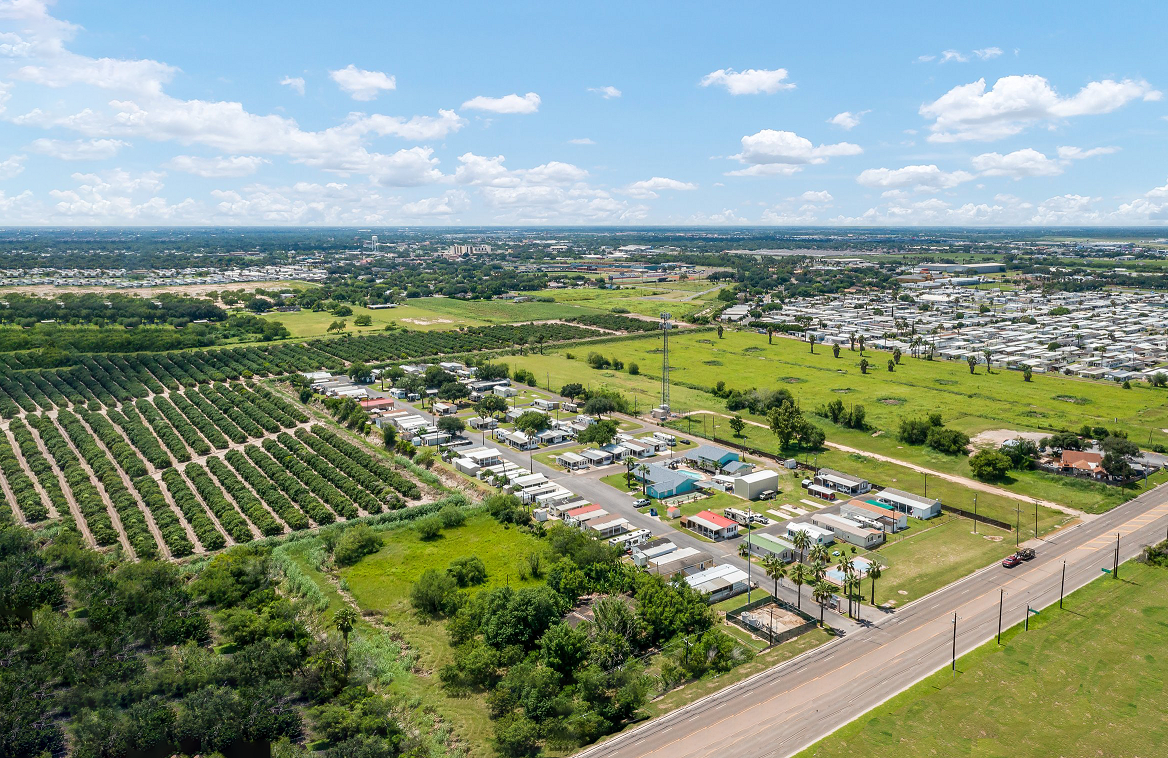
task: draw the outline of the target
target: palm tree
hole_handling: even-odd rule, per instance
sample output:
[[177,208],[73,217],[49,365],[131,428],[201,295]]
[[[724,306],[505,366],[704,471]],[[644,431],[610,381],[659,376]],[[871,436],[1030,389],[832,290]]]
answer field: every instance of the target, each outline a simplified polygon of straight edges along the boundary
[[902,350],[898,347],[893,350],[893,360],[898,364],[900,363],[902,356]]
[[744,541],[739,544],[738,549],[738,555],[743,558],[749,560],[750,551],[750,547],[747,541]]
[[977,363],[977,359],[974,356],[970,355],[967,358],[967,363],[969,368],[970,374],[975,374],[975,368]]
[[875,587],[876,580],[880,578],[881,574],[881,569],[877,563],[873,563],[868,570],[868,575],[871,580],[871,601],[873,606],[877,606]]
[[840,352],[840,346],[837,344],[833,344],[832,349],[833,357],[838,359]]
[[811,543],[810,536],[804,531],[800,530],[795,532],[791,540],[793,545],[799,552],[799,562],[802,563],[805,551],[811,547]]
[[773,344],[773,340],[774,326],[768,326],[766,330],[768,337],[768,344]]
[[829,559],[829,552],[826,546],[821,544],[817,544],[811,547],[808,558],[813,564],[819,562],[826,563]]
[[895,359],[889,359],[887,363],[887,367],[889,372],[895,372]]
[[839,558],[837,565],[837,570],[843,575],[843,588],[845,596],[847,597],[849,606],[848,611],[850,617],[852,614],[852,600],[851,587],[852,577],[854,569],[847,555],[844,555]]
[[343,607],[334,614],[333,625],[342,635],[344,643],[345,653],[345,673],[347,678],[349,671],[349,658],[348,654],[349,646],[349,635],[359,619],[358,614],[352,609],[348,607]]
[[780,557],[774,554],[768,554],[761,562],[767,576],[773,579],[774,585],[773,597],[777,598],[777,587],[780,580],[786,576],[787,570],[786,565]]
[[827,561],[813,561],[810,566],[813,578],[817,581],[824,580],[826,575],[827,568],[829,564]]
[[641,475],[642,481],[642,491],[643,495],[647,495],[647,476],[650,470],[647,464],[642,463],[636,468]]
[[820,604],[821,612],[820,622],[822,627],[824,624],[824,611],[826,603],[829,601],[834,593],[833,587],[825,581],[817,581],[813,586],[813,599]]
[[860,361],[859,366],[862,374],[866,374],[869,364],[868,359],[864,358]]
[[862,357],[865,347],[865,338],[863,334],[858,336],[859,347],[859,351]]
[[987,367],[987,373],[991,373],[991,365],[992,351],[988,349],[982,351],[986,361]]
[[626,467],[626,487],[630,488],[634,477],[633,473],[636,459],[631,455],[627,455],[624,460]]
[[804,564],[798,563],[793,566],[790,572],[790,579],[797,587],[798,596],[797,607],[801,609],[801,588],[803,584],[810,583],[813,579],[810,569]]
[[813,334],[809,333],[807,339],[810,346],[810,350],[811,354],[814,354],[815,340]]
[[855,345],[857,334],[853,333],[849,335],[850,350],[855,351]]

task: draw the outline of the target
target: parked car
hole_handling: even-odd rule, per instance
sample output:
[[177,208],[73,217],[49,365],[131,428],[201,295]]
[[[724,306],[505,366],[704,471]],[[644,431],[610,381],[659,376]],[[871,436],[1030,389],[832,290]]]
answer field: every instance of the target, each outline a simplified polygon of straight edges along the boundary
[[1028,561],[1033,559],[1037,556],[1035,550],[1031,548],[1021,548],[1015,554],[1018,558],[1024,561]]
[[651,500],[647,498],[639,498],[634,501],[634,507],[640,508],[648,506],[651,504]]
[[1002,562],[1002,566],[1006,568],[1013,568],[1021,563],[1021,559],[1016,555],[1010,555],[1005,558]]

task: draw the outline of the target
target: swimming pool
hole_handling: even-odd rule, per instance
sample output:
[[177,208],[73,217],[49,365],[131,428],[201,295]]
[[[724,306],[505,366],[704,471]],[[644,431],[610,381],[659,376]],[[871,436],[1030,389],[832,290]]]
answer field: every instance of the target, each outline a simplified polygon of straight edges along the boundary
[[[861,577],[866,575],[867,571],[873,562],[863,558],[854,558],[850,563],[856,570]],[[844,580],[844,574],[837,568],[833,568],[825,573],[826,578],[830,581],[836,584],[842,585]]]

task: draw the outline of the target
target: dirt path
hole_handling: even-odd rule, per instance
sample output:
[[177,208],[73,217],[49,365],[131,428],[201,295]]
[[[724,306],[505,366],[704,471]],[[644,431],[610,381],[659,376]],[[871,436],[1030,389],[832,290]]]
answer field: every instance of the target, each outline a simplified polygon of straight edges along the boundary
[[94,551],[102,549],[96,542],[66,480],[54,457],[50,454],[42,439],[38,430],[29,423],[29,428],[40,453],[50,465],[53,472],[56,477],[69,506],[71,514],[80,532]]
[[[144,517],[149,530],[156,542],[159,550],[167,560],[171,560],[173,555],[154,519],[153,514],[143,501],[140,494],[131,479],[114,457],[104,443],[93,430],[82,416],[76,415],[80,422],[92,437],[95,443],[107,457],[120,478],[124,486],[130,493]],[[99,486],[108,507],[113,507],[103,486]],[[145,463],[149,470],[153,468],[140,454],[139,459]],[[119,428],[110,420],[116,431]]]
[[[1028,503],[1038,502],[1042,506],[1085,520],[1091,520],[1096,516],[1052,501],[1028,497],[1003,488],[962,476],[939,471],[896,458],[828,441],[825,441],[824,446],[843,452],[865,456],[876,460],[901,466],[920,473],[932,476],[976,490]],[[728,414],[710,411],[692,411],[680,415],[684,416],[708,414],[724,418],[733,418]],[[767,425],[751,420],[744,419],[746,424],[761,428],[770,429]]]
[[57,427],[58,431],[69,448],[76,457],[81,467],[98,493],[106,507],[113,526],[118,535],[119,541],[133,561],[137,557],[130,544],[125,530],[119,515],[114,507],[108,494],[87,462],[76,447],[66,431],[57,423],[56,412],[51,417],[47,415]]

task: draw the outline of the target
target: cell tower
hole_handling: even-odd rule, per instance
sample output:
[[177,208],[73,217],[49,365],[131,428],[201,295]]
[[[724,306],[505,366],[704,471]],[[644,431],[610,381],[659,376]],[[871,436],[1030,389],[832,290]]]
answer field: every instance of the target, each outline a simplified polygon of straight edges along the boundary
[[668,337],[671,324],[672,314],[664,311],[661,315],[661,325],[663,337],[663,356],[661,394],[661,409],[666,417],[670,412],[670,398]]

